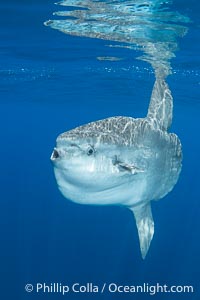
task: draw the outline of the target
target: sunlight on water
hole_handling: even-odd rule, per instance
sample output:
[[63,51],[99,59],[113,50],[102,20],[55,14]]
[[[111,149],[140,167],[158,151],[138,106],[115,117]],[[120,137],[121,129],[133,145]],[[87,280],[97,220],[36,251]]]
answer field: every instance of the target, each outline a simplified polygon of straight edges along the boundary
[[[179,12],[169,10],[170,5],[169,1],[153,0],[115,0],[108,0],[100,1],[84,0],[80,1],[76,0],[64,0],[56,4],[65,7],[64,11],[55,12],[54,15],[63,18],[58,20],[48,20],[45,25],[71,35],[83,37],[97,38],[122,43],[119,46],[143,51],[143,55],[139,59],[149,62],[153,68],[157,77],[165,77],[171,73],[170,61],[175,55],[174,53],[177,49],[177,38],[184,36],[187,32],[186,24],[190,22],[189,18],[178,13]],[[112,45],[116,47],[118,45]]]

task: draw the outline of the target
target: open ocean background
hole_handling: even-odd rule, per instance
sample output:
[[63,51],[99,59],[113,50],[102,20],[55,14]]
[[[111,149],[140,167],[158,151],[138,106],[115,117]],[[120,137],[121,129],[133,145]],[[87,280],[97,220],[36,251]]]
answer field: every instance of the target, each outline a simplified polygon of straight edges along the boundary
[[[174,98],[174,116],[171,131],[177,133],[182,142],[184,159],[182,172],[179,180],[173,191],[160,201],[153,203],[152,207],[155,223],[155,234],[148,254],[145,260],[141,258],[135,222],[131,213],[124,208],[110,206],[106,207],[81,206],[66,200],[59,192],[54,178],[53,169],[49,159],[58,134],[85,123],[115,115],[142,117],[146,115],[154,80],[154,74],[149,64],[135,59],[141,53],[124,49],[106,47],[107,41],[69,36],[44,26],[43,22],[51,18],[56,8],[52,1],[13,1],[0,1],[0,84],[1,172],[0,221],[1,225],[0,270],[0,295],[1,300],[84,299],[104,300],[117,299],[162,299],[170,300],[174,299],[199,300],[200,296],[200,106],[200,32],[199,28],[200,2],[191,0],[175,1],[172,8],[191,18],[188,35],[179,40],[179,50],[172,61],[173,73],[167,80]],[[38,282],[71,284],[77,282],[84,284],[91,281],[95,286],[113,282],[123,285],[163,284],[172,285],[194,285],[194,294],[158,294],[152,297],[148,294],[116,293],[97,294],[93,293],[48,294],[27,293],[23,287],[28,283],[36,284]],[[98,61],[96,57],[111,56],[125,58],[120,61]]]

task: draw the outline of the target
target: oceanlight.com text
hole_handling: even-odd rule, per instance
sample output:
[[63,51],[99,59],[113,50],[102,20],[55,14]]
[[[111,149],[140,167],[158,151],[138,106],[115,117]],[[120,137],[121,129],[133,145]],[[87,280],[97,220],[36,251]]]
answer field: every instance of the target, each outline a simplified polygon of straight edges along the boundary
[[25,291],[29,293],[44,294],[49,294],[47,293],[56,294],[62,294],[63,296],[72,293],[119,293],[123,294],[124,293],[135,293],[139,294],[144,293],[154,296],[155,294],[162,293],[194,293],[194,287],[190,285],[169,285],[165,284],[161,285],[162,284],[156,283],[155,285],[147,283],[140,285],[122,285],[115,283],[105,283],[99,284],[91,283],[80,283],[76,282],[72,284],[56,283],[49,283],[43,282],[45,283],[41,283],[31,284],[29,283],[25,285]]

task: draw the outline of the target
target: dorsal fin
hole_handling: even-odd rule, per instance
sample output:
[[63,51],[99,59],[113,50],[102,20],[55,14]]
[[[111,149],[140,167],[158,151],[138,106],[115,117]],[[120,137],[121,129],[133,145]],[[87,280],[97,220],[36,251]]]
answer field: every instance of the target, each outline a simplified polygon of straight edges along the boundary
[[147,117],[158,125],[160,129],[168,131],[172,121],[173,105],[173,100],[170,89],[164,79],[156,79],[153,89],[149,106],[148,111]]

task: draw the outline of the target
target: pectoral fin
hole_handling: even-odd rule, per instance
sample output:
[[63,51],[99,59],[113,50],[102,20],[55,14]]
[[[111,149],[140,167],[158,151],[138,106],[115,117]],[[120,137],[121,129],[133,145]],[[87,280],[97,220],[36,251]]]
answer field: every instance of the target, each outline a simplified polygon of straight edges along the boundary
[[145,171],[132,164],[125,163],[119,160],[118,160],[117,156],[116,156],[113,161],[113,164],[117,166],[120,171],[127,171],[131,173],[131,174],[135,174],[140,173]]
[[141,206],[131,208],[134,214],[138,231],[140,246],[142,257],[144,260],[149,249],[154,233],[154,223],[151,210],[151,205],[149,201],[147,204],[139,205]]

